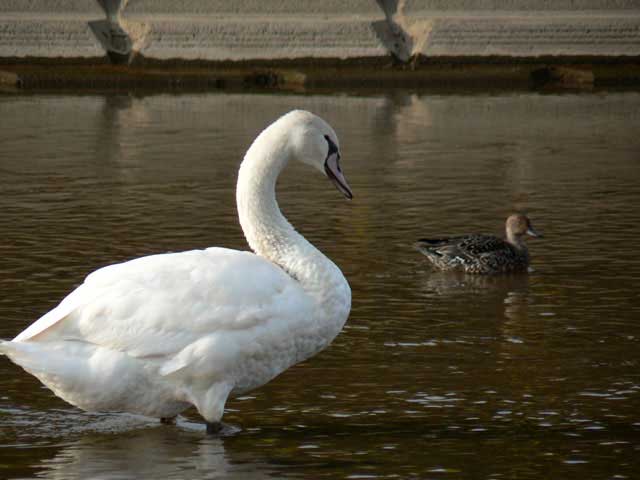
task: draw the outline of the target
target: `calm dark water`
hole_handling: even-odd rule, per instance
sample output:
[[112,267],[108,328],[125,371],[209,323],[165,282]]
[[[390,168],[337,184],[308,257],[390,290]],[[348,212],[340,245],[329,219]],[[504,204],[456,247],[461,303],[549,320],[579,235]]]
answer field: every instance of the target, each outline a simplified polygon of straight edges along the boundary
[[[66,404],[5,358],[0,358],[0,478],[111,479],[146,478],[415,478],[620,479],[640,476],[640,93],[570,94],[443,95],[397,93],[387,96],[220,95],[92,96],[1,96],[0,110],[0,338],[11,338],[49,309],[96,267],[147,254],[217,245],[246,249],[235,214],[234,191],[237,167],[250,142],[263,127],[291,108],[306,108],[326,117],[341,137],[344,169],[356,196],[347,203],[324,177],[294,165],[280,182],[279,201],[291,221],[342,268],[353,287],[353,309],[347,327],[329,349],[249,395],[229,401],[224,419],[233,427],[225,437],[206,437],[198,415],[190,411],[174,426],[162,426],[152,419],[124,415],[86,414]],[[515,209],[526,211],[546,238],[530,241],[533,271],[528,275],[492,278],[434,273],[410,246],[417,237],[464,233],[501,233],[505,217]]]

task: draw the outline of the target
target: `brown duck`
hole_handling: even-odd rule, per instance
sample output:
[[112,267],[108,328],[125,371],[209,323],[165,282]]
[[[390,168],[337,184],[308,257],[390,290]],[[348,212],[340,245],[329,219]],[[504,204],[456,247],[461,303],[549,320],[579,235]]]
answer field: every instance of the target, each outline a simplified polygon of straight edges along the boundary
[[435,239],[421,239],[415,244],[416,248],[428,258],[435,267],[441,270],[456,270],[474,274],[491,274],[521,272],[526,271],[529,264],[529,256],[527,248],[523,240],[523,235],[529,235],[535,237],[543,237],[532,226],[530,220],[523,214],[513,214],[506,219],[506,239],[485,235],[472,235]]

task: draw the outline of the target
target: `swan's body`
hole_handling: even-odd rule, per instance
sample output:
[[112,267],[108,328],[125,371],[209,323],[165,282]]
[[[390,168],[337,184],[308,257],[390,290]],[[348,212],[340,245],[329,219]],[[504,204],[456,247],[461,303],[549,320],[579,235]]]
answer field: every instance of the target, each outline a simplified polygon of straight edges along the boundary
[[471,235],[433,239],[420,239],[415,245],[418,250],[426,256],[437,269],[445,271],[462,271],[466,273],[477,274],[515,273],[527,270],[529,263],[529,256],[527,247],[523,240],[523,235],[542,236],[534,230],[528,218],[520,214],[515,214],[508,217],[505,227],[506,233],[506,239],[485,235]]
[[337,267],[293,229],[280,212],[275,197],[275,183],[280,171],[292,157],[324,169],[345,194],[351,194],[339,168],[336,135],[323,120],[307,112],[295,111],[285,115],[260,134],[248,151],[240,169],[237,190],[238,215],[248,241],[256,254],[220,248],[148,256],[97,270],[51,311],[10,341],[0,342],[0,351],[38,378],[64,400],[88,411],[123,411],[164,418],[173,416],[194,404],[209,425],[221,420],[227,397],[259,387],[293,365],[324,349],[342,329],[350,310],[351,293],[347,281]]

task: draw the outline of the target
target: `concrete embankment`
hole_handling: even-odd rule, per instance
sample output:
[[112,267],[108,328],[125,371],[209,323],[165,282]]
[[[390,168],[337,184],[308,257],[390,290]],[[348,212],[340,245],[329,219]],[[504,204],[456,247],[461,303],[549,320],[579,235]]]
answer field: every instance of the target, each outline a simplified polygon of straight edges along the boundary
[[[23,88],[92,87],[234,87],[248,84],[268,86],[352,86],[454,84],[525,84],[553,82],[570,85],[601,85],[640,84],[640,3],[636,0],[354,0],[347,2],[336,0],[302,2],[295,0],[182,0],[3,0],[0,4],[0,70],[16,73]],[[109,63],[125,63],[120,68]]]

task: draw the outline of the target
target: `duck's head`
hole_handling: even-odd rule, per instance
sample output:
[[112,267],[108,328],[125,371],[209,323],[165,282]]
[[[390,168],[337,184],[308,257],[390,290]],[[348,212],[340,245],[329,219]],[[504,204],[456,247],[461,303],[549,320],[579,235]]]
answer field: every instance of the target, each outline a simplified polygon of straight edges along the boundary
[[515,240],[519,241],[522,236],[527,235],[534,237],[542,237],[542,235],[534,229],[528,217],[523,214],[511,214],[506,221],[506,232],[508,240]]
[[295,110],[282,117],[289,121],[290,128],[288,138],[288,143],[294,158],[317,169],[326,175],[346,198],[352,199],[353,195],[350,187],[344,176],[340,164],[340,151],[338,138],[331,126],[318,116],[307,111]]

